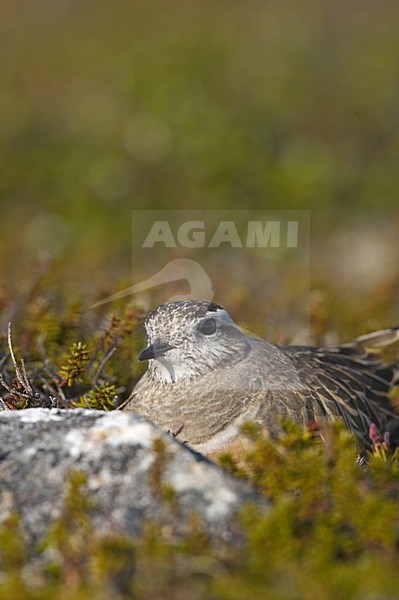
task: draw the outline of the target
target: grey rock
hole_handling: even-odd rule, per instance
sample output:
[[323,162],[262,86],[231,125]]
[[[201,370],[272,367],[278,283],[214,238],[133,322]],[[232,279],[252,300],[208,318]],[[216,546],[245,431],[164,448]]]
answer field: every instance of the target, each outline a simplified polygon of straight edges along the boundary
[[[216,465],[177,441],[143,418],[130,413],[116,411],[111,413],[81,409],[69,410],[36,408],[19,411],[4,411],[0,413],[0,524],[13,513],[19,513],[24,533],[31,548],[47,531],[52,523],[61,514],[66,483],[71,472],[77,470],[85,474],[87,492],[95,503],[91,516],[95,528],[102,532],[119,531],[134,535],[138,533],[146,519],[155,519],[160,527],[169,526],[179,535],[185,532],[185,517],[195,511],[210,535],[229,540],[233,539],[237,532],[233,517],[245,500],[259,500],[251,487],[229,475]],[[159,456],[154,447],[154,442],[160,439],[164,442],[164,462],[161,469],[161,484],[171,486],[175,493],[173,506],[166,503],[152,481]]]

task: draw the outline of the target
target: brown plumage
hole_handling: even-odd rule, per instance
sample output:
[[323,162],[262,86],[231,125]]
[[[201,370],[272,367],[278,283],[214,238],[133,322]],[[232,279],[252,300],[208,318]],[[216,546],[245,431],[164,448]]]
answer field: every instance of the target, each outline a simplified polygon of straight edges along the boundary
[[188,301],[161,305],[147,317],[145,325],[149,344],[140,356],[140,360],[149,360],[149,367],[126,403],[125,409],[136,411],[170,432],[179,432],[179,438],[201,452],[208,453],[229,449],[239,444],[239,425],[246,421],[254,421],[263,425],[272,433],[279,428],[280,417],[286,417],[300,424],[342,418],[348,429],[356,434],[361,446],[367,443],[369,428],[373,422],[382,434],[395,415],[389,399],[389,390],[399,382],[399,362],[385,366],[371,348],[381,348],[399,340],[399,328],[392,328],[359,337],[355,341],[335,347],[325,348],[298,346],[277,346],[256,338],[246,336],[238,329],[225,310],[216,304],[203,301]]

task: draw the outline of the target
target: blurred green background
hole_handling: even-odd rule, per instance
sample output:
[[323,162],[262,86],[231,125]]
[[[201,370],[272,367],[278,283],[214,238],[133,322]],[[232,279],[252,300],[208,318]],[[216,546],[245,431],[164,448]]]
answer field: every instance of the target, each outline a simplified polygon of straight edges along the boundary
[[330,318],[349,325],[348,331],[398,320],[398,283],[399,165],[398,140],[399,114],[399,3],[395,0],[344,0],[196,1],[48,0],[1,1],[0,42],[0,194],[1,250],[0,273],[3,297],[22,291],[45,256],[51,257],[53,283],[89,297],[88,302],[98,299],[100,291],[115,291],[115,282],[131,276],[131,215],[133,209],[309,209],[311,213],[311,285],[317,318]]

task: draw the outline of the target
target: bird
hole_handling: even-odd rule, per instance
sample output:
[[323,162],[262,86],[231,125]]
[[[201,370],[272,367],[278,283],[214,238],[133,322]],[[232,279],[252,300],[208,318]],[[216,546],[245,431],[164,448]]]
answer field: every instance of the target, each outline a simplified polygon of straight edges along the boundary
[[371,425],[376,431],[385,432],[388,424],[396,417],[389,395],[390,390],[399,383],[399,361],[385,365],[371,348],[382,348],[399,340],[399,326],[363,335],[348,343],[329,347],[289,345],[276,345],[262,339],[250,336],[240,330],[224,308],[217,303],[201,300],[167,302],[159,306],[148,315],[144,323],[148,344],[138,357],[138,361],[148,361],[148,367],[122,408],[140,414],[202,454],[214,456],[223,452],[240,453],[247,449],[241,426],[248,421],[260,424],[272,437],[281,429],[281,419],[288,419],[300,425],[341,419],[349,430],[355,434],[361,448],[365,448],[369,441],[368,435]]

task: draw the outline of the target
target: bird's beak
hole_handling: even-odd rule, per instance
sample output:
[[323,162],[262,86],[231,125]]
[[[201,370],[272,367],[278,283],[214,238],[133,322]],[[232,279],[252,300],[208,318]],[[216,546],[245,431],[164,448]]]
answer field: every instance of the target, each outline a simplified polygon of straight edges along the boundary
[[174,346],[164,343],[166,344],[151,344],[144,349],[140,354],[137,361],[143,361],[153,359],[163,355],[170,350],[174,348]]

